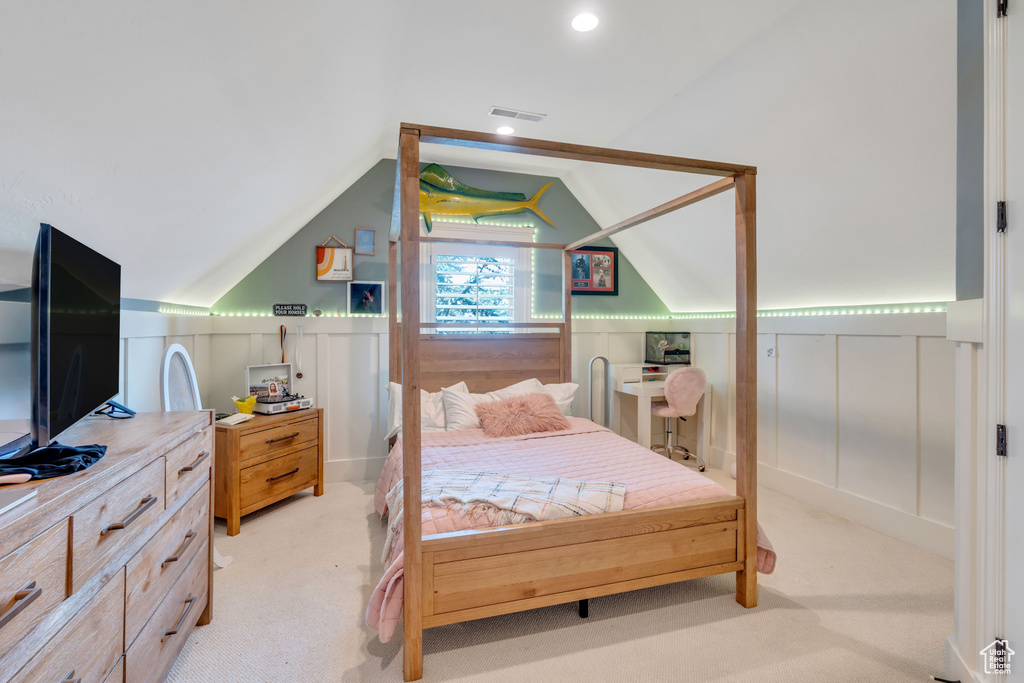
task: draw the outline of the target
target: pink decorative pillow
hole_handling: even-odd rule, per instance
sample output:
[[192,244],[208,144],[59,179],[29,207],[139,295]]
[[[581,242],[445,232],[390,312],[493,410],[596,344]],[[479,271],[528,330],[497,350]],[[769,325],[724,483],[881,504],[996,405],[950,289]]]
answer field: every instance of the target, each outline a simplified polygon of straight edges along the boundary
[[541,393],[531,393],[478,404],[475,409],[483,428],[484,434],[489,437],[503,437],[523,435],[540,432],[565,430],[570,428],[570,424],[550,395]]

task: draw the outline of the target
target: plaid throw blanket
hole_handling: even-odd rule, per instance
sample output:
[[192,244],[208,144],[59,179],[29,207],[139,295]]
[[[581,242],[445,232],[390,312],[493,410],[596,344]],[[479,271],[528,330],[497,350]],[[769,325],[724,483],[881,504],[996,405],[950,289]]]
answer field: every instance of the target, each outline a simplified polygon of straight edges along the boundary
[[[488,472],[473,472],[453,470],[432,470],[423,472],[421,480],[423,506],[443,507],[462,514],[481,512],[486,515],[491,526],[498,526],[623,510],[626,484],[616,482],[587,482],[556,477],[530,477]],[[387,495],[389,530],[385,548],[384,562],[389,561],[402,524],[404,501],[403,480],[399,479]]]

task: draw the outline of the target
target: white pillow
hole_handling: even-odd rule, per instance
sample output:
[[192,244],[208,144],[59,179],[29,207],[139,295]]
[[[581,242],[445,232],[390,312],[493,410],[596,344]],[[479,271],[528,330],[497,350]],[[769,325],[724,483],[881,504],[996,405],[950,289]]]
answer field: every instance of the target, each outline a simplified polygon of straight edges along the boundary
[[446,418],[446,430],[451,431],[465,429],[482,428],[475,411],[476,404],[542,391],[542,384],[535,378],[520,382],[496,391],[483,394],[462,393],[442,388],[441,394]]
[[541,391],[551,396],[559,408],[563,415],[572,416],[572,404],[575,394],[580,385],[573,383],[564,383],[562,384],[550,384],[542,385]]
[[[431,393],[421,390],[421,429],[425,431],[444,431],[446,422],[444,406],[442,402],[442,392]],[[393,382],[388,384],[389,402],[386,439],[398,434],[402,427],[402,385]],[[446,389],[455,392],[468,393],[468,388],[465,382],[460,382]]]

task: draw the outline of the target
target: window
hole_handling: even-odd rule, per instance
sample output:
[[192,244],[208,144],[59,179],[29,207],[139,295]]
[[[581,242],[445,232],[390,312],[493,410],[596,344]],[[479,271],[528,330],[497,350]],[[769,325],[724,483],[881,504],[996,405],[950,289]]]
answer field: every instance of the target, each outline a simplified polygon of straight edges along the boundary
[[515,258],[478,255],[461,255],[441,253],[434,257],[435,283],[435,321],[447,323],[478,322],[494,323],[515,321],[516,285]]
[[[425,322],[466,324],[466,328],[447,328],[446,332],[477,332],[481,329],[472,325],[482,323],[491,324],[530,321],[532,250],[528,248],[460,243],[435,243],[423,242],[421,259],[424,265],[421,284],[422,298],[421,319]],[[431,234],[440,237],[473,240],[532,241],[533,229],[514,226],[495,226],[471,224],[441,224],[435,222]]]

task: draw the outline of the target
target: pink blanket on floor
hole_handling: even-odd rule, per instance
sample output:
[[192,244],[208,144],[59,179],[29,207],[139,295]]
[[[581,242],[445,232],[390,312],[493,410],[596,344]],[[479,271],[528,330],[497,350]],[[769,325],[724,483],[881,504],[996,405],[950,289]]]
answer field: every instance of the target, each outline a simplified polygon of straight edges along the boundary
[[[571,427],[567,430],[503,438],[486,438],[481,429],[422,434],[422,470],[446,469],[499,472],[528,476],[557,476],[586,481],[615,481],[627,484],[624,509],[642,508],[727,497],[732,495],[719,485],[701,474],[625,439],[586,419],[570,418]],[[391,553],[392,561],[373,593],[366,615],[367,624],[378,631],[382,643],[390,639],[398,622],[403,600],[403,541],[400,532]],[[422,512],[422,536],[488,526],[484,515],[454,513],[439,507],[423,507]],[[402,444],[400,440],[389,454],[376,488],[375,509],[383,517],[386,513],[386,494],[402,476]],[[759,572],[770,573],[774,570],[776,557],[771,545],[759,527],[757,566]]]

